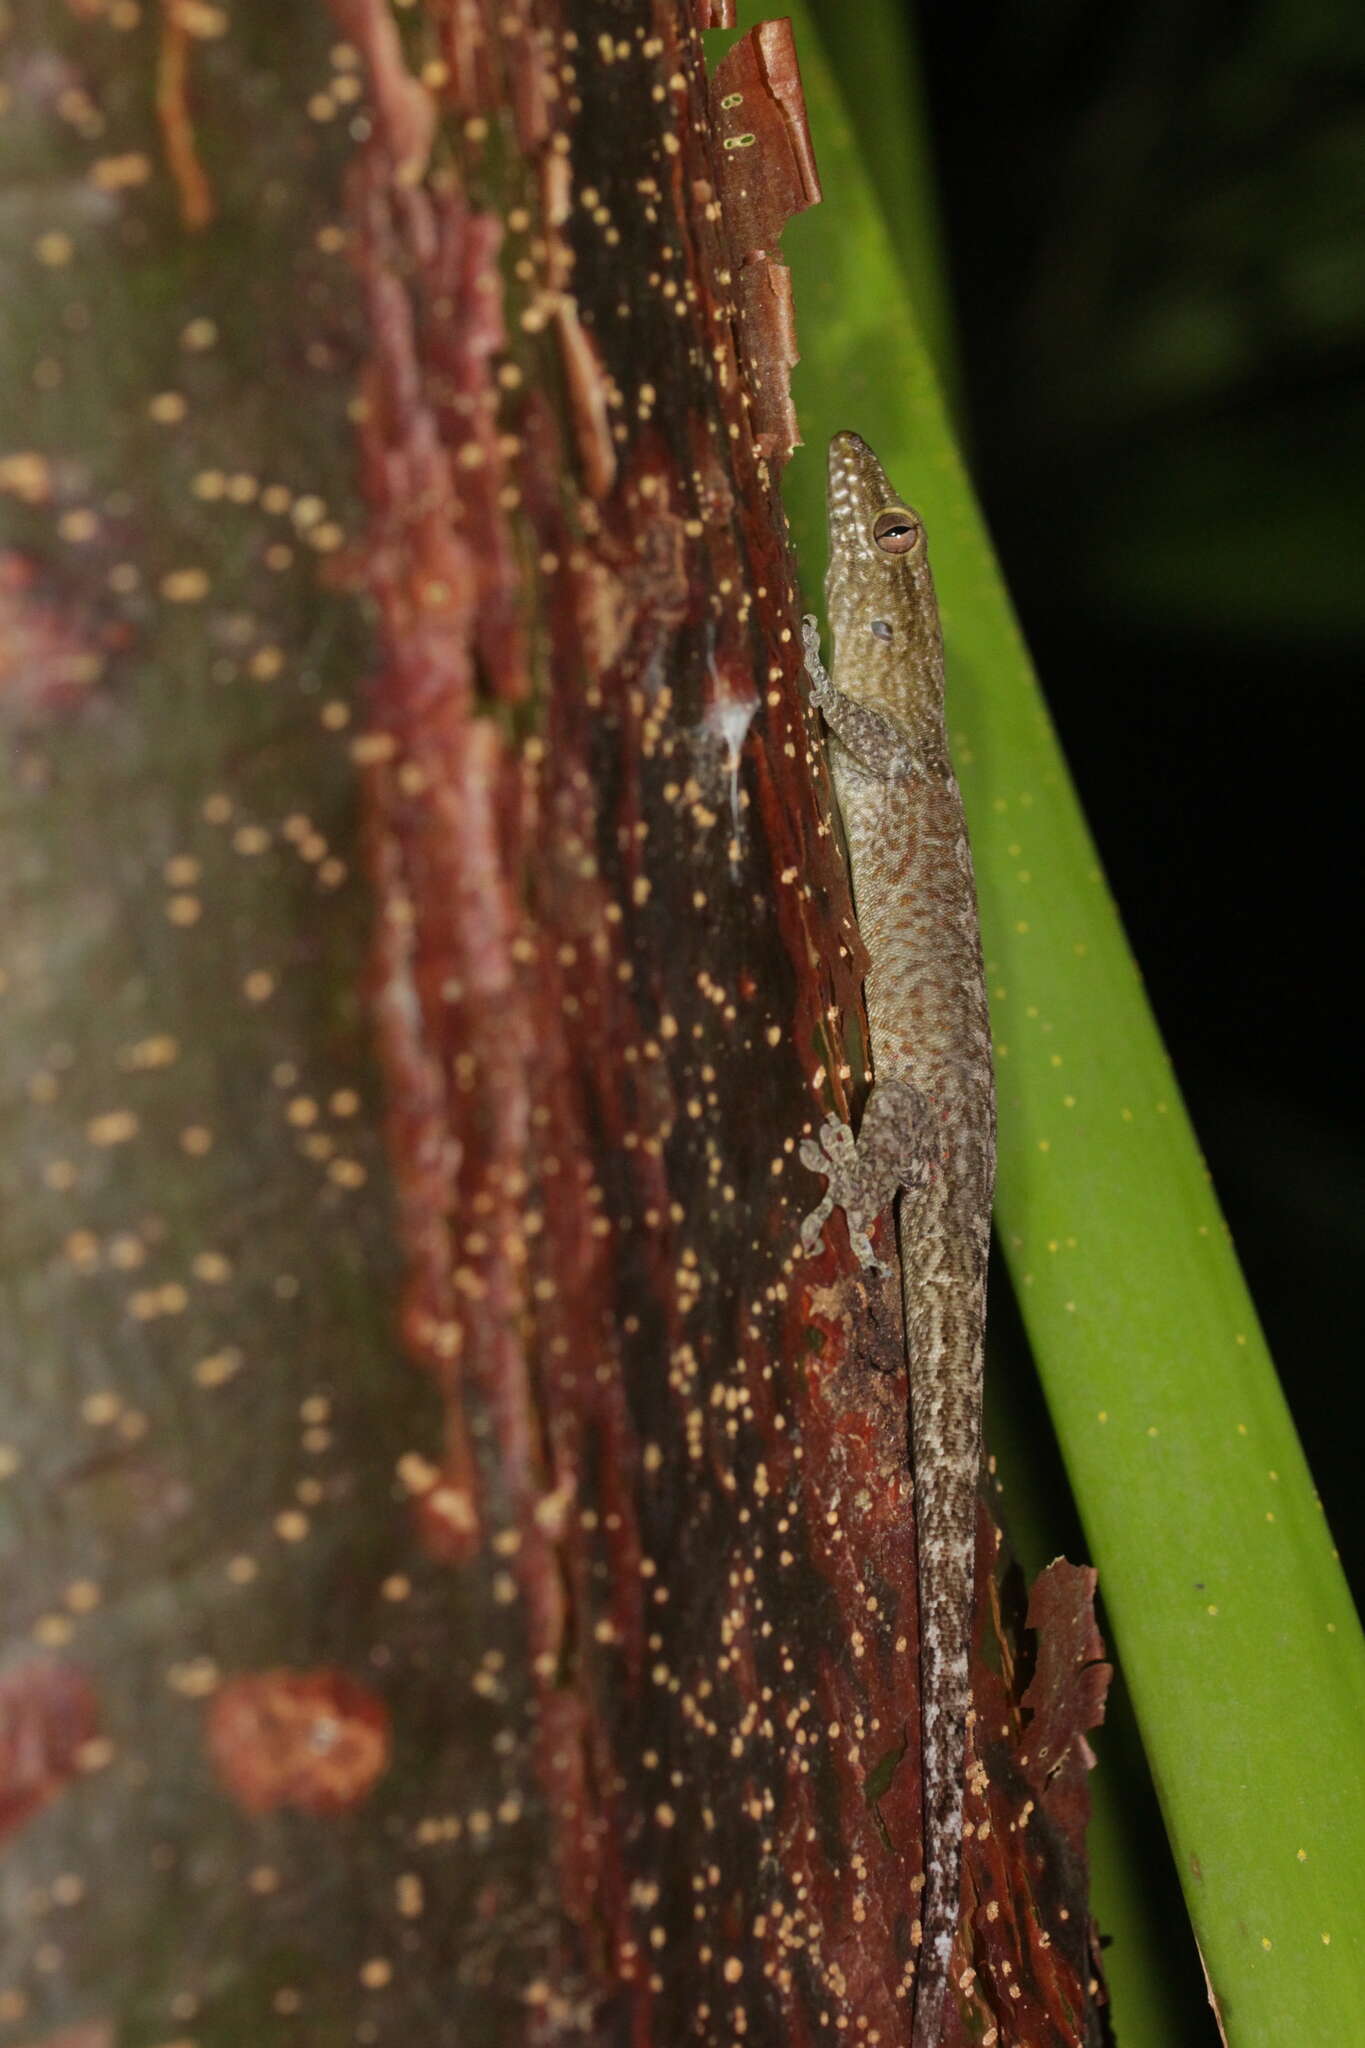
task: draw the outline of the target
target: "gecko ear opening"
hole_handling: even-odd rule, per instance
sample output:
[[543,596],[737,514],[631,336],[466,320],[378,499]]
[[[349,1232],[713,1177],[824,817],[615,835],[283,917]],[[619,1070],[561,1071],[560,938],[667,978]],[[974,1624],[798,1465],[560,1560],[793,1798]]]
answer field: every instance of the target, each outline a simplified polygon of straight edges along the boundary
[[897,507],[882,512],[874,523],[872,537],[875,545],[887,554],[898,555],[910,552],[921,537],[922,529],[916,517],[906,509]]

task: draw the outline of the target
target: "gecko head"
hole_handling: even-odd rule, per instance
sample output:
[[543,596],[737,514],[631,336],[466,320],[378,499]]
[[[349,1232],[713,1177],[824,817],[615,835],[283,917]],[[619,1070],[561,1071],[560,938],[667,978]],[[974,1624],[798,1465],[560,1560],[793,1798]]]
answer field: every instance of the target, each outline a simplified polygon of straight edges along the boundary
[[[894,662],[899,670],[937,653],[938,626],[923,526],[918,514],[897,494],[873,450],[854,432],[835,435],[829,449],[830,566],[826,590],[829,618],[843,672],[871,678],[884,663]],[[864,694],[854,682],[853,695]]]

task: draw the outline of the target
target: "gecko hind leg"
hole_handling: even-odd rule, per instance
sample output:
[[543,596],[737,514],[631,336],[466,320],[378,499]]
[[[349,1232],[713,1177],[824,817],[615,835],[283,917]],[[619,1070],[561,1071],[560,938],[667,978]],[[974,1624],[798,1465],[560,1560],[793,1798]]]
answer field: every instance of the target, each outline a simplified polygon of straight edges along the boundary
[[891,1204],[898,1189],[923,1187],[934,1160],[927,1141],[931,1113],[925,1097],[909,1081],[891,1080],[873,1085],[856,1140],[850,1126],[834,1115],[824,1120],[817,1140],[802,1140],[798,1154],[806,1167],[827,1177],[827,1188],[820,1202],[803,1220],[800,1232],[802,1246],[809,1256],[822,1249],[822,1227],[835,1206],[845,1211],[851,1247],[861,1266],[886,1273],[892,1269],[877,1258],[870,1243],[869,1228]]

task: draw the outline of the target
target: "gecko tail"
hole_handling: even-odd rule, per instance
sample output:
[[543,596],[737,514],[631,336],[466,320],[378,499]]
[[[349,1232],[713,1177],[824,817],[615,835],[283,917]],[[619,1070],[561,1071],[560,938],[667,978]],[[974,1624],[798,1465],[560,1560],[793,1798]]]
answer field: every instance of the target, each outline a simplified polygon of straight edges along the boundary
[[[917,1460],[915,1495],[920,1617],[920,1681],[924,1891],[921,1897],[921,1934],[911,2048],[940,2048],[951,1984],[951,1960],[960,1917],[973,1599],[976,1484],[980,1437],[973,1379],[979,1387],[979,1373],[943,1378],[929,1371],[917,1376],[912,1366],[911,1405],[916,1442],[950,1446],[949,1450]],[[928,1332],[917,1328],[919,1359],[934,1358]]]
[[926,1737],[924,1756],[926,1881],[921,1918],[922,1930],[912,2034],[912,2048],[939,2048],[944,2025],[952,1955],[960,1910],[963,1809],[962,1775],[965,1758],[965,1729],[955,1716],[942,1716],[949,1726],[941,1725]]
[[949,1979],[949,1970],[955,1929],[949,1928],[931,1939],[927,1932],[922,1949],[912,2035],[912,2048],[939,2048],[943,2030]]

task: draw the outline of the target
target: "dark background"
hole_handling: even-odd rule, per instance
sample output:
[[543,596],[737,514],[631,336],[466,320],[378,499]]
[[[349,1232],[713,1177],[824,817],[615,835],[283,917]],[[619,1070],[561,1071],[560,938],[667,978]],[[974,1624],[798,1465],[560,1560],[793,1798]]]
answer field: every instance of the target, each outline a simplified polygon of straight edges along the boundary
[[1363,1224],[1359,909],[1365,590],[1365,7],[1297,0],[1245,8],[1189,0],[1117,10],[1026,0],[991,6],[934,1],[915,10],[963,375],[959,399],[978,485],[1070,762],[1204,1148],[1358,1599],[1365,1577],[1361,1474]]

